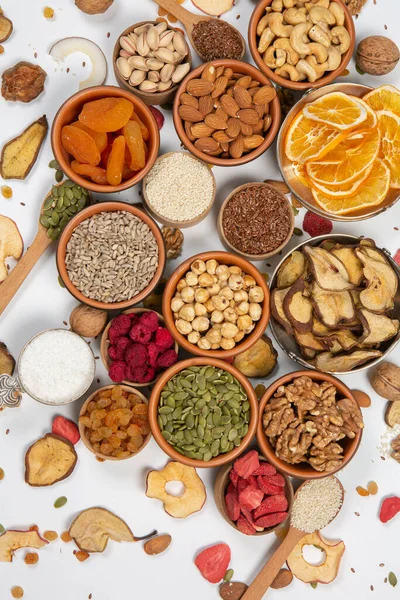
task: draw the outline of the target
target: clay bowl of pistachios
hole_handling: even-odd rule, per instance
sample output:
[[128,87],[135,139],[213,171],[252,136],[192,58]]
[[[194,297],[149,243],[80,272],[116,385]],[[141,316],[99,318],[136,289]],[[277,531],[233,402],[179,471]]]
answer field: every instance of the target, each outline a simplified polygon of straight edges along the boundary
[[143,21],[130,26],[122,32],[116,41],[113,53],[113,65],[115,76],[120,87],[124,88],[137,96],[148,105],[162,105],[172,102],[181,82],[191,70],[192,64],[192,58],[189,46],[181,29],[172,27],[165,22]]

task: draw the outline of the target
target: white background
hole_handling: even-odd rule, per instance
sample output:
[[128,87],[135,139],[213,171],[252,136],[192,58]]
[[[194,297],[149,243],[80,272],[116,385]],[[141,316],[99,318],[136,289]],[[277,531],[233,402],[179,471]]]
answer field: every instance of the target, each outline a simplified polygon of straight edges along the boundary
[[[23,586],[26,600],[85,600],[91,592],[93,600],[114,600],[118,598],[172,600],[201,600],[218,598],[218,589],[202,579],[193,563],[194,556],[202,547],[221,541],[230,543],[236,580],[249,583],[279,542],[275,535],[253,538],[238,534],[220,517],[213,500],[214,470],[201,470],[200,474],[207,487],[208,499],[202,511],[180,522],[165,514],[160,503],[145,497],[145,479],[147,470],[163,468],[167,459],[153,440],[138,457],[122,462],[98,463],[81,442],[77,447],[79,462],[71,478],[46,489],[31,488],[24,483],[24,454],[30,444],[50,429],[53,416],[58,413],[77,419],[81,401],[59,410],[39,404],[25,395],[20,408],[0,413],[0,466],[6,473],[0,484],[0,523],[6,528],[24,528],[36,523],[41,530],[54,529],[61,534],[80,510],[96,505],[108,508],[126,520],[136,535],[143,535],[154,528],[172,534],[173,542],[168,552],[158,557],[147,557],[140,544],[118,544],[110,542],[106,551],[80,564],[72,554],[73,546],[58,541],[40,551],[40,561],[35,567],[24,565],[22,549],[17,553],[12,564],[0,563],[0,600],[9,600],[12,585]],[[373,406],[364,412],[366,426],[361,447],[353,462],[339,475],[347,492],[344,506],[338,518],[323,533],[330,539],[344,539],[347,548],[335,583],[314,589],[298,580],[284,590],[268,592],[268,597],[285,599],[291,596],[303,600],[319,597],[388,598],[398,598],[400,586],[394,589],[383,582],[389,571],[394,571],[400,579],[400,517],[384,526],[377,518],[382,497],[400,492],[400,466],[391,459],[382,461],[377,450],[385,426],[383,419],[385,401],[374,394],[364,374],[343,377],[348,386],[363,389],[372,395]],[[48,0],[55,12],[54,20],[48,21],[43,16],[44,2],[37,0],[2,0],[1,7],[14,23],[14,34],[4,45],[5,52],[0,57],[1,72],[21,59],[39,63],[48,73],[44,94],[28,105],[0,100],[0,145],[19,133],[31,122],[46,113],[50,125],[59,105],[78,89],[78,80],[89,67],[81,68],[82,55],[68,61],[61,70],[47,54],[53,43],[66,36],[86,36],[100,45],[109,61],[108,84],[115,84],[111,63],[113,46],[120,32],[133,23],[157,17],[157,6],[150,0],[115,0],[113,7],[103,16],[88,16],[79,11],[72,0]],[[0,337],[16,358],[25,342],[45,328],[62,327],[76,301],[58,284],[53,247],[45,254],[0,319]],[[279,177],[273,146],[266,154],[250,164],[234,169],[214,168],[219,188],[215,208],[202,224],[186,231],[182,259],[201,251],[221,248],[215,225],[218,208],[231,189],[246,182]],[[52,157],[49,136],[27,181],[9,181],[14,191],[11,201],[0,196],[0,213],[14,218],[27,247],[35,235],[40,204],[53,183],[53,172],[47,166]],[[400,4],[395,0],[370,0],[356,23],[358,40],[370,34],[386,34],[400,45]],[[398,206],[374,219],[355,224],[335,225],[334,231],[370,236],[394,253],[400,245],[400,210]],[[225,16],[247,36],[247,23],[255,1],[238,0],[236,6]],[[357,74],[352,62],[347,80],[378,86],[384,83],[400,84],[400,67],[390,75],[378,79]],[[161,133],[161,153],[179,148],[179,141],[174,131],[170,112],[165,112],[166,123]],[[379,493],[376,497],[362,498],[355,491],[356,485],[366,485],[371,479],[379,484]],[[294,363],[280,355],[279,367],[268,381],[297,368]],[[140,201],[137,187],[120,194],[119,199],[134,203]],[[103,385],[109,381],[99,359],[96,373]],[[59,510],[53,508],[54,501],[64,494],[69,502]],[[301,209],[296,225],[301,227],[305,211]],[[390,358],[400,363],[400,353],[398,349]],[[180,260],[169,262],[168,273],[174,269]],[[186,0],[185,6],[191,10],[192,2]],[[259,269],[273,271],[262,264]],[[97,341],[94,354],[99,354]],[[300,240],[295,237],[292,246]]]

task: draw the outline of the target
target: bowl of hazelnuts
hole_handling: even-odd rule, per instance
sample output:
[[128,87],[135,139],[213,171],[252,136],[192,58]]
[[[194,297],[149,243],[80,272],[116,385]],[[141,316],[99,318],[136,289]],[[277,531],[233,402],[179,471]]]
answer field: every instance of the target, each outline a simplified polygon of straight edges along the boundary
[[190,353],[194,355],[225,359],[230,358],[250,348],[264,333],[269,321],[269,290],[263,275],[246,259],[227,252],[210,251],[193,256],[182,263],[171,276],[165,288],[162,309],[166,326],[178,344]]

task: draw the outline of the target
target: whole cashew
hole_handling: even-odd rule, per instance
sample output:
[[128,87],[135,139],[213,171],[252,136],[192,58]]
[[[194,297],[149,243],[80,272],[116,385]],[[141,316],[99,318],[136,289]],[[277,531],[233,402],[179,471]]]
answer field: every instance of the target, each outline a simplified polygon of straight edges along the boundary
[[308,34],[311,39],[316,42],[321,44],[327,48],[331,45],[331,41],[328,35],[323,31],[319,25],[315,25],[309,30]]
[[270,46],[264,54],[263,60],[266,65],[271,69],[275,69],[284,65],[286,61],[286,52],[281,49],[277,49],[272,46]]
[[257,26],[257,30],[256,32],[258,36],[261,36],[264,29],[268,27],[268,24],[270,13],[267,13],[261,18]]
[[275,73],[285,79],[289,79],[296,82],[300,80],[300,75],[297,70],[293,65],[288,65],[290,64],[286,63],[281,67],[277,69],[276,69]]
[[296,3],[296,0],[283,0],[283,4],[286,9],[289,9],[294,7]]
[[317,78],[317,74],[315,70],[311,64],[304,59],[300,59],[296,66],[296,68],[297,72],[301,74],[303,73],[307,78],[310,82],[315,82]]
[[308,47],[309,39],[308,41],[307,35],[310,30],[311,24],[307,22],[308,23],[301,23],[295,26],[290,36],[290,42],[292,47],[298,54],[307,56],[306,55],[310,54],[310,51]]
[[307,13],[305,8],[289,8],[283,12],[284,20],[289,24],[296,25],[307,21]]
[[306,6],[307,11],[310,11],[313,7],[317,6],[321,6],[324,8],[328,9],[328,8],[330,4],[330,0],[311,0],[310,2],[306,3],[305,8]]
[[321,64],[318,63],[316,57],[313,55],[311,55],[306,58],[307,62],[312,66],[315,71],[317,78],[317,80],[321,78],[325,73],[327,70],[328,62],[325,62]]
[[275,39],[273,46],[277,49],[283,49],[286,53],[286,60],[289,65],[296,65],[299,60],[299,55],[292,47],[290,43],[289,39],[285,38]]
[[272,32],[270,28],[266,28],[263,32],[260,38],[258,48],[258,53],[263,54],[275,38],[275,34]]
[[336,25],[341,26],[343,26],[345,22],[345,14],[343,9],[337,2],[331,1],[329,7],[328,11],[329,10],[335,18],[336,24]]
[[270,29],[276,36],[281,37],[289,38],[293,30],[293,25],[283,25],[283,14],[279,13],[275,13],[270,15],[268,24]]
[[320,21],[328,24],[329,25],[335,25],[336,21],[335,16],[327,9],[321,6],[314,6],[309,12],[309,17],[313,24],[319,24]]
[[344,54],[350,48],[351,40],[350,36],[348,32],[345,27],[341,26],[336,26],[331,31],[332,36],[332,40],[335,45],[338,45],[338,49],[341,54]]
[[318,63],[321,64],[327,61],[328,57],[328,50],[321,44],[315,42],[309,43],[308,46],[311,55],[314,55]]
[[273,1],[271,5],[273,11],[280,12],[283,10],[283,0],[273,0]]
[[340,66],[341,62],[341,55],[338,49],[334,46],[330,46],[327,50],[328,54],[328,65],[326,69],[327,71],[331,71],[335,70]]

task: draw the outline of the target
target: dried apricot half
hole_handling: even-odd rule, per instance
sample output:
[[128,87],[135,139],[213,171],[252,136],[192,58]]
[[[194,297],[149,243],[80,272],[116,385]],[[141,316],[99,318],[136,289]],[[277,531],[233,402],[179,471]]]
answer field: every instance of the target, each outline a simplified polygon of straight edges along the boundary
[[72,170],[77,174],[90,178],[94,182],[101,185],[107,185],[107,179],[106,170],[100,167],[87,164],[81,163],[77,161],[72,161],[71,166]]
[[100,161],[101,157],[100,152],[92,137],[84,131],[76,127],[69,125],[62,127],[61,138],[62,147],[79,162],[93,165],[97,165]]
[[145,147],[141,130],[140,125],[135,121],[130,120],[123,128],[123,133],[129,150],[130,158],[130,165],[131,170],[136,171],[143,169],[146,163]]
[[82,130],[89,134],[93,139],[101,154],[107,146],[108,142],[108,138],[107,133],[103,132],[98,132],[88,127],[79,121],[79,120],[72,123],[71,122],[71,126],[77,127]]
[[117,185],[121,184],[123,167],[125,162],[125,150],[126,144],[124,136],[118,136],[114,141],[112,147],[111,152],[108,159],[107,166],[107,180],[110,185]]
[[113,132],[119,130],[128,122],[132,115],[134,110],[133,103],[124,98],[104,98],[86,103],[85,103],[79,116],[79,121],[91,129],[98,132]]

